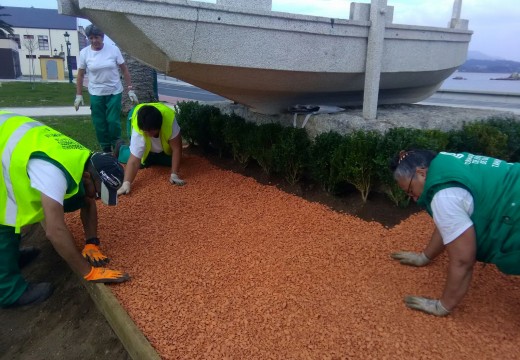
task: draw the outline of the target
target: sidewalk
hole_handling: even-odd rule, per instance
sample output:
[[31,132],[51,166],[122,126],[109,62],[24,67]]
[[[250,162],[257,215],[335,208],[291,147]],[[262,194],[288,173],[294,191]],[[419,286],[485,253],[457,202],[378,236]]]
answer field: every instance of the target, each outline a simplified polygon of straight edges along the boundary
[[[91,116],[91,111],[89,106],[81,106],[76,112],[74,106],[70,106],[44,107],[13,107],[1,108],[1,110],[5,110],[11,112],[30,117],[59,116]],[[173,108],[176,103],[180,101],[190,101],[190,99],[167,96],[159,95],[159,100],[169,107]]]

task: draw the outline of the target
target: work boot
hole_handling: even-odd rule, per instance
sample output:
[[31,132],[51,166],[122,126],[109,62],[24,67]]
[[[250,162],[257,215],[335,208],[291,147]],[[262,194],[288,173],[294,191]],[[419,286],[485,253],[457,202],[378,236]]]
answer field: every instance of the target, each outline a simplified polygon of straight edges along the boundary
[[37,248],[32,246],[28,247],[20,248],[20,254],[19,256],[18,265],[20,269],[26,266],[30,263],[39,255],[41,251]]
[[114,146],[113,156],[117,159],[118,159],[121,147],[121,146],[126,144],[124,140],[122,139],[118,139],[120,140],[117,140]]
[[51,284],[46,282],[41,283],[29,283],[25,291],[17,301],[7,307],[11,308],[23,306],[38,304],[46,300],[53,292],[53,288]]

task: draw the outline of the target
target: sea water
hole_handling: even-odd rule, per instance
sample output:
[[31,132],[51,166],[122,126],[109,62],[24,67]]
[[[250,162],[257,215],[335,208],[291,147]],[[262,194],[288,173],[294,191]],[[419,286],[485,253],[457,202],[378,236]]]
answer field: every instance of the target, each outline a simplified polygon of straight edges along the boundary
[[[507,78],[512,74],[500,73],[479,73],[459,72],[457,71],[444,81],[439,90],[456,90],[469,91],[490,92],[509,93],[520,94],[520,80],[490,80],[497,78]],[[461,77],[466,80],[455,80],[454,77]]]

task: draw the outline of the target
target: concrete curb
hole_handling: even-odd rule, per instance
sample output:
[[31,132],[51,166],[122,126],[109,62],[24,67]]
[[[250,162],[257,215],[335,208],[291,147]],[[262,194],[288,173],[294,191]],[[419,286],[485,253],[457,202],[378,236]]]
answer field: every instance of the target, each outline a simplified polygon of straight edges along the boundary
[[133,360],[160,360],[161,358],[145,336],[138,328],[125,310],[121,305],[112,292],[106,285],[82,281],[90,296],[98,309],[106,319]]

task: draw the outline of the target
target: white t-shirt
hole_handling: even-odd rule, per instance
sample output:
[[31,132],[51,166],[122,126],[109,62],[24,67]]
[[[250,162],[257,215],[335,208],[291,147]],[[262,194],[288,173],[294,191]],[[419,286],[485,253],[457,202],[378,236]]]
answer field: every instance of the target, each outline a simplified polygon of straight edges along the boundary
[[[140,159],[141,159],[144,153],[145,149],[145,138],[136,131],[132,129],[130,144],[129,148],[132,155]],[[150,138],[151,143],[151,147],[150,152],[159,153],[163,151],[160,138]],[[172,134],[169,140],[174,138],[180,134],[180,128],[176,121],[174,121],[172,127]]]
[[37,159],[30,159],[27,166],[27,171],[30,178],[31,187],[37,190],[61,204],[63,205],[64,200],[67,189],[67,180],[62,170],[48,161]]
[[91,95],[103,96],[122,93],[123,89],[119,72],[119,66],[125,62],[119,49],[115,46],[110,44],[104,43],[103,48],[98,51],[93,50],[90,45],[80,50],[78,69],[85,69],[88,73],[88,90]]
[[474,203],[472,195],[466,189],[457,187],[451,187],[439,191],[434,196],[431,203],[431,207],[433,215],[433,219],[442,237],[444,245],[446,245],[453,241],[472,225],[473,223],[470,217],[473,213],[474,207]]

